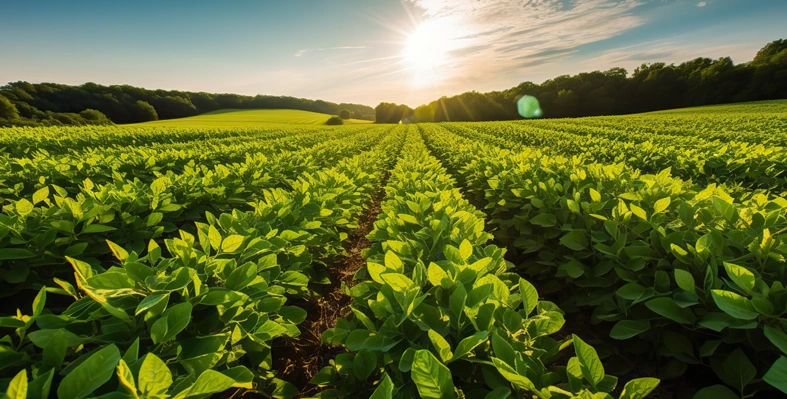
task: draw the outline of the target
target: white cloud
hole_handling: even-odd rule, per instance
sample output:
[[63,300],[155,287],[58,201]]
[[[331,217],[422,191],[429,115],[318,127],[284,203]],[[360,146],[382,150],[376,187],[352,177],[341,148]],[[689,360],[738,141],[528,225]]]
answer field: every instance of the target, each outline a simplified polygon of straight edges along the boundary
[[361,49],[366,49],[368,46],[342,46],[338,47],[319,48],[311,49],[302,49],[297,51],[293,56],[298,57],[304,56],[303,55],[308,52],[325,51],[332,50],[338,50]]
[[706,6],[708,4],[704,1],[697,3],[696,6],[701,8]]

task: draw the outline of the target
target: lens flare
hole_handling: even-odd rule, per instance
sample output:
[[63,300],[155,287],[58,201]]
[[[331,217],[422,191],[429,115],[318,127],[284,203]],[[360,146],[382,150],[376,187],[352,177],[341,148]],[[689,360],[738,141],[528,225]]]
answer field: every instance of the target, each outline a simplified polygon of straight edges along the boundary
[[537,118],[542,116],[543,112],[537,99],[532,96],[526,95],[517,100],[517,109],[519,114],[524,118]]

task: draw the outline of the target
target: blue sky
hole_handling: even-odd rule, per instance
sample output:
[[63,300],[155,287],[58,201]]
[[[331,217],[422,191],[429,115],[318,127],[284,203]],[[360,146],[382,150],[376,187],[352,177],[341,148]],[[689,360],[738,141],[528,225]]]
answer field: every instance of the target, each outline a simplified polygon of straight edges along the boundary
[[36,82],[126,84],[147,87],[198,91],[285,95],[373,105],[381,101],[401,102],[414,106],[442,97],[470,90],[502,90],[528,80],[538,82],[560,75],[623,66],[631,72],[639,64],[661,61],[680,62],[699,56],[714,57],[731,56],[735,62],[748,62],[765,43],[787,36],[787,0],[334,0],[266,0],[219,2],[197,1],[3,1],[0,29],[0,83],[21,80]]

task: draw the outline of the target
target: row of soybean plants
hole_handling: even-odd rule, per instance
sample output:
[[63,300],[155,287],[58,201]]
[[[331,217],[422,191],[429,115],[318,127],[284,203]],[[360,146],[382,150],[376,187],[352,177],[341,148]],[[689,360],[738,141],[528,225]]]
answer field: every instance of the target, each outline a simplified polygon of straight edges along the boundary
[[750,192],[734,198],[717,186],[698,187],[663,173],[648,176],[620,165],[606,165],[547,155],[536,150],[514,152],[456,135],[438,126],[423,126],[428,146],[459,175],[470,197],[485,208],[498,241],[521,256],[520,272],[535,279],[545,289],[561,297],[560,307],[573,312],[591,312],[591,322],[606,327],[614,343],[606,348],[625,357],[637,356],[657,358],[644,366],[660,365],[660,375],[665,378],[682,376],[689,367],[704,367],[718,377],[719,384],[699,391],[697,399],[715,395],[725,398],[748,397],[757,392],[787,391],[787,321],[784,317],[787,306],[785,260],[787,245],[782,235],[787,228],[787,200]]
[[[551,132],[566,132],[577,136],[580,141],[583,136],[620,148],[609,153],[619,152],[618,159],[624,160],[632,166],[654,173],[666,167],[671,167],[676,170],[675,174],[685,179],[693,179],[699,183],[725,182],[751,188],[775,189],[781,192],[785,187],[785,178],[781,172],[787,162],[787,146],[775,143],[771,140],[753,141],[749,139],[739,140],[728,138],[719,138],[710,140],[704,135],[679,136],[627,131],[628,122],[626,118],[620,118],[617,123],[606,126],[594,126],[578,121],[557,121],[542,125]],[[775,127],[764,119],[762,131],[770,131],[772,137],[787,136],[787,129]],[[699,167],[696,172],[685,170],[687,166]],[[699,125],[703,125],[707,118],[699,120]],[[706,130],[694,125],[695,130],[702,131]],[[534,125],[538,126],[542,121],[538,121]],[[597,162],[605,162],[599,158]],[[647,154],[654,154],[652,158]]]
[[472,136],[476,132],[506,142],[544,149],[554,155],[581,156],[590,161],[602,163],[623,163],[648,173],[656,173],[669,168],[672,174],[686,180],[691,179],[699,183],[726,183],[730,185],[738,185],[746,189],[771,189],[782,193],[787,185],[787,176],[782,175],[787,166],[787,147],[731,141],[708,141],[695,137],[685,137],[639,133],[626,133],[614,128],[599,128],[584,126],[581,121],[528,121],[524,122],[504,122],[448,125],[447,128],[458,134],[466,133]]
[[304,128],[286,127],[245,128],[227,128],[139,126],[126,125],[119,126],[42,127],[13,127],[0,130],[0,146],[4,151],[4,156],[18,157],[31,154],[37,151],[46,151],[51,154],[63,154],[90,147],[112,148],[119,146],[147,146],[161,144],[187,143],[192,141],[243,138],[276,137],[315,130],[315,127]]
[[360,133],[362,129],[345,128],[340,130],[325,129],[305,132],[294,130],[288,134],[264,135],[257,137],[235,137],[220,139],[196,140],[171,144],[153,144],[142,146],[91,147],[76,149],[68,153],[56,154],[43,150],[25,156],[0,158],[0,193],[19,197],[30,194],[44,186],[54,184],[73,192],[74,183],[89,179],[98,184],[110,182],[119,178],[149,181],[169,171],[177,172],[189,167],[207,168],[222,164],[243,162],[250,158],[266,157],[283,150],[305,149],[330,140],[347,137]]
[[378,146],[389,127],[382,127],[326,141],[311,148],[270,154],[249,154],[243,162],[187,167],[180,174],[170,171],[155,178],[139,179],[112,175],[112,181],[97,185],[91,179],[66,181],[65,186],[45,185],[26,197],[6,200],[0,213],[0,260],[4,265],[0,275],[9,288],[0,295],[7,297],[27,288],[37,289],[55,276],[60,278],[66,256],[78,257],[94,264],[111,253],[104,243],[108,239],[141,252],[149,240],[164,237],[182,229],[196,234],[192,223],[203,219],[205,212],[224,213],[235,209],[248,210],[257,201],[265,199],[269,189],[288,186],[298,176],[333,165],[338,161]]
[[663,134],[677,136],[697,137],[711,140],[730,141],[740,141],[787,147],[787,120],[783,117],[787,110],[787,102],[779,102],[738,104],[726,107],[720,106],[654,113],[624,116],[583,118],[576,120],[584,125],[620,128],[628,132],[651,134]]
[[267,189],[249,211],[234,210],[216,216],[209,212],[197,223],[194,234],[181,230],[164,240],[152,240],[140,251],[108,240],[107,244],[115,259],[92,264],[77,256],[67,258],[74,279],[57,280],[41,288],[36,297],[23,309],[0,319],[0,373],[13,375],[6,389],[7,395],[14,398],[45,398],[51,396],[66,399],[90,397],[113,398],[201,398],[234,388],[252,389],[269,397],[289,397],[298,393],[292,385],[276,378],[272,368],[271,341],[278,336],[299,336],[298,324],[306,318],[305,310],[285,304],[289,298],[303,296],[316,272],[318,258],[342,251],[340,243],[380,184],[384,171],[391,165],[404,137],[401,129],[384,136],[373,149],[339,161],[331,168],[302,174],[286,188]]
[[[540,301],[536,287],[508,270],[510,265],[503,259],[504,250],[488,243],[492,236],[484,230],[484,215],[465,200],[440,162],[428,153],[419,134],[414,132],[408,138],[397,165],[389,178],[381,213],[368,237],[374,243],[367,254],[368,264],[354,276],[359,282],[347,290],[353,299],[350,318],[338,320],[335,328],[327,330],[322,337],[325,344],[343,346],[348,352],[339,355],[312,379],[312,383],[327,388],[317,396],[324,398],[360,397],[384,398],[610,398],[618,379],[606,373],[595,349],[576,336],[562,337],[559,332],[564,323],[563,312],[552,302]],[[620,398],[643,398],[657,386],[658,379],[647,378],[630,381],[623,389]]]

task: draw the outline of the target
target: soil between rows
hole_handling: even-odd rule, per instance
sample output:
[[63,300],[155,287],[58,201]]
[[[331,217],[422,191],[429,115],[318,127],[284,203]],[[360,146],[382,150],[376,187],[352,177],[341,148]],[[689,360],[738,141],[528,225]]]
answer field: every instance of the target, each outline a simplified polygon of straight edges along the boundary
[[313,298],[293,301],[291,305],[303,308],[307,313],[307,319],[299,325],[302,334],[296,338],[285,337],[274,341],[272,350],[274,368],[279,371],[278,377],[295,385],[301,393],[298,397],[309,397],[321,389],[308,383],[312,377],[324,367],[329,365],[329,361],[339,354],[345,352],[343,348],[324,345],[321,339],[323,332],[335,326],[337,319],[348,316],[349,312],[348,306],[353,299],[344,293],[343,286],[354,286],[353,275],[367,263],[362,254],[363,250],[370,247],[371,243],[366,237],[373,229],[375,221],[382,210],[380,204],[385,194],[384,188],[373,196],[370,206],[359,219],[358,228],[350,233],[343,245],[347,255],[338,258],[326,268],[331,284],[315,288],[317,292]]

